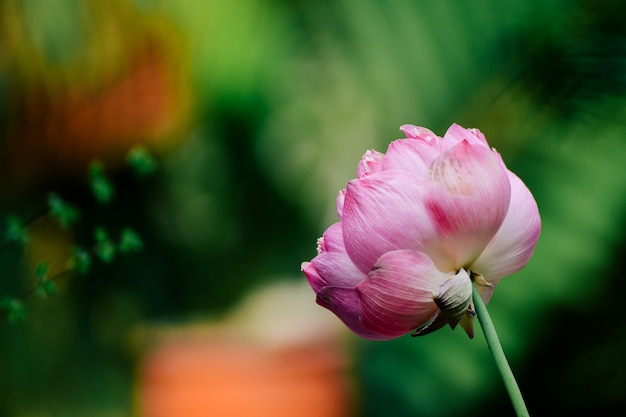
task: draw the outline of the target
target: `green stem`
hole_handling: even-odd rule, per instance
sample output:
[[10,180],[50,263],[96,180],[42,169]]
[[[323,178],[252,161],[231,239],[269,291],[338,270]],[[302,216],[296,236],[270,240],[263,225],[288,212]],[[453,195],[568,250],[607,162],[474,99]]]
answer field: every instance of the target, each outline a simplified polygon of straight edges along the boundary
[[475,309],[488,346],[491,352],[497,367],[501,374],[505,386],[509,394],[514,409],[518,417],[529,416],[529,414],[519,388],[503,350],[494,326],[487,309],[475,285],[473,285],[473,300]]

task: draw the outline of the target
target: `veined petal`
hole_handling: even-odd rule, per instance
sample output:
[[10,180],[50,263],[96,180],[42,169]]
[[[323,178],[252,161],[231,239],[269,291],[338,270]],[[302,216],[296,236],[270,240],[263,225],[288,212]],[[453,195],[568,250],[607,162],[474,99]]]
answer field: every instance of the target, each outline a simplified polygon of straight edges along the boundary
[[541,221],[537,205],[531,193],[522,181],[512,172],[508,171],[508,175],[511,186],[511,200],[507,214],[500,228],[476,262],[472,264],[471,269],[483,275],[486,280],[494,285],[500,278],[514,273],[521,269],[529,261],[539,237],[541,229]]
[[470,265],[478,258],[500,227],[509,207],[511,191],[507,171],[498,153],[485,146],[471,144],[468,140],[464,140],[447,151],[432,163],[424,187],[424,203],[429,217],[434,225],[438,237],[426,250],[438,267],[443,271],[456,270]]
[[416,329],[411,335],[414,337],[427,335],[435,331],[440,329],[449,324],[448,319],[440,310],[436,310],[438,311],[425,323]]
[[346,193],[342,219],[344,238],[347,252],[360,270],[368,274],[377,259],[387,252],[400,249],[421,249],[429,237],[433,235],[433,229],[422,203],[422,181],[410,173],[402,171],[382,171],[357,180],[349,182]]
[[367,276],[357,268],[347,253],[344,245],[341,224],[336,222],[328,228],[323,237],[318,240],[318,250],[319,254],[310,262],[306,262],[302,264],[302,270],[305,274],[311,286],[316,293],[326,286],[340,286],[355,287]]
[[380,171],[383,159],[385,155],[377,151],[373,150],[368,150],[363,156],[360,161],[357,168],[357,177],[360,178],[367,175]]
[[420,252],[405,250],[400,250],[384,254],[377,262],[365,281],[360,284],[357,289],[361,297],[361,306],[362,322],[368,329],[394,338],[410,332],[428,322],[437,312],[438,308],[433,298],[434,291],[454,273],[441,273],[426,255]]
[[386,340],[394,338],[385,334],[379,334],[363,325],[361,321],[361,301],[359,293],[355,288],[335,287],[324,287],[317,295],[316,302],[321,306],[326,308],[334,313],[353,332],[362,337],[373,340]]
[[434,141],[430,142],[422,140],[408,139],[401,139],[392,142],[389,146],[382,164],[382,170],[402,170],[410,172],[419,177],[424,177],[430,164],[440,153],[439,146]]
[[[317,272],[323,279],[327,285],[334,286],[357,286],[366,276],[354,264],[350,258],[346,253],[331,252],[327,252],[321,254],[314,258],[312,262],[315,266]],[[308,271],[304,270],[305,274]]]

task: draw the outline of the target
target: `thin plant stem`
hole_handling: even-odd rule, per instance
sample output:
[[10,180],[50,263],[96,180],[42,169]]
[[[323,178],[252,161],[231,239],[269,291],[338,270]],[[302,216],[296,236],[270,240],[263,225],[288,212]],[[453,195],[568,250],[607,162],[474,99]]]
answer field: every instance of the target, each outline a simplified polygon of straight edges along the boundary
[[520,390],[505,355],[494,326],[487,309],[475,285],[473,285],[473,300],[475,310],[489,348],[508,392],[514,409],[518,417],[528,417],[529,413],[527,409]]

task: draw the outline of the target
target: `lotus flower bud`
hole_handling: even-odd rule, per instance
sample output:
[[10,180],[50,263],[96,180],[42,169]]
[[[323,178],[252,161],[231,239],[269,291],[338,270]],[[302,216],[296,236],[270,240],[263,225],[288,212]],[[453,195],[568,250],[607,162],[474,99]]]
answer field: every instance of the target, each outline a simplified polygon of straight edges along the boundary
[[508,169],[497,152],[489,147],[485,137],[478,129],[466,129],[454,123],[442,138],[425,128],[409,125],[400,127],[407,137],[392,142],[384,154],[371,150],[366,152],[357,169],[357,179],[350,181],[337,197],[337,209],[340,220],[326,231],[318,247],[318,255],[310,262],[302,263],[302,269],[316,294],[318,304],[334,312],[351,330],[365,338],[380,340],[390,339],[409,333],[424,335],[449,324],[453,329],[459,324],[472,338],[474,313],[471,288],[474,283],[486,304],[500,279],[521,269],[530,259],[540,233],[541,221],[535,200],[523,182]]

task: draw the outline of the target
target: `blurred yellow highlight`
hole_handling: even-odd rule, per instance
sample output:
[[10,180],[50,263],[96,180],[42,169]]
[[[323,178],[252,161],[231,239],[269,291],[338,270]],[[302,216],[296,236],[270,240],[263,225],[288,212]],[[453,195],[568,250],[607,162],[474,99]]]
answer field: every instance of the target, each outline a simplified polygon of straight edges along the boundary
[[[90,160],[99,159],[112,166],[122,163],[126,152],[135,144],[144,144],[156,152],[169,148],[180,139],[189,122],[192,103],[184,38],[171,21],[157,14],[139,13],[129,2],[91,0],[78,7],[83,14],[69,25],[75,33],[66,40],[68,51],[63,53],[47,51],[44,42],[38,42],[38,33],[29,23],[25,9],[10,1],[0,7],[0,40],[5,51],[0,66],[8,81],[8,104],[11,112],[8,116],[2,155],[2,175],[10,177],[13,190],[28,187],[51,175],[74,174],[83,175]],[[51,14],[63,12],[50,7]]]

